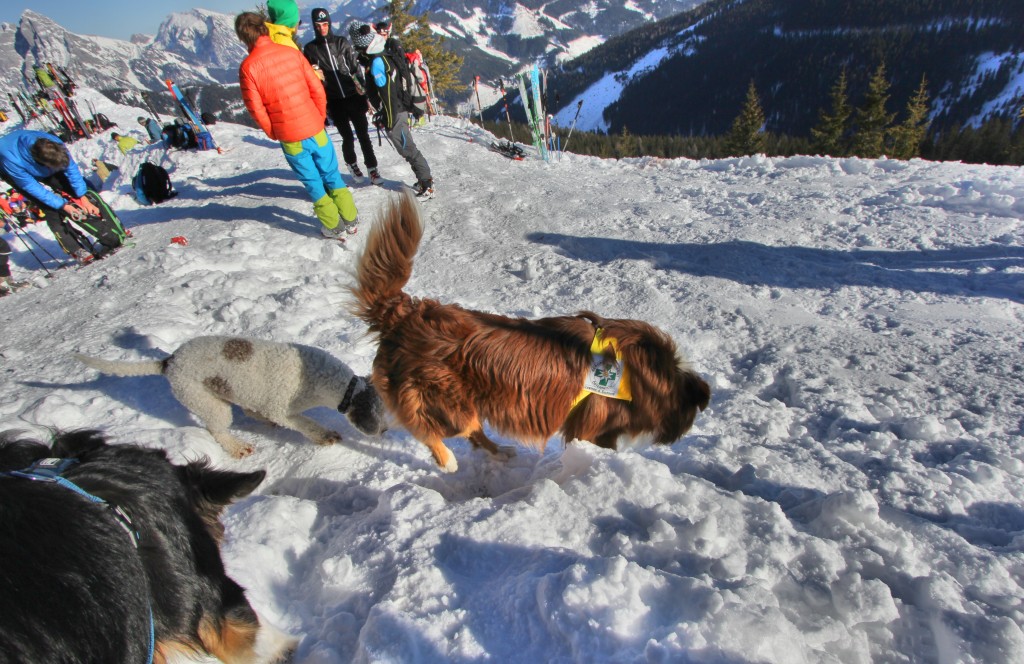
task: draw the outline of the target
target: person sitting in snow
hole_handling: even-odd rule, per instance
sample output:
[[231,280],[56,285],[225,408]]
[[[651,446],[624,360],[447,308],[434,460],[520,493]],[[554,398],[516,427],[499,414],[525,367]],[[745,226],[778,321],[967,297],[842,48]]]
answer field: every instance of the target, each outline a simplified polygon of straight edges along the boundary
[[310,196],[324,237],[335,239],[341,238],[342,229],[353,234],[357,220],[357,210],[351,194],[339,172],[336,151],[325,130],[326,110],[326,95],[322,84],[309,63],[298,49],[276,44],[270,39],[268,29],[261,15],[245,11],[236,17],[235,33],[250,52],[239,67],[239,79],[242,98],[249,113],[260,128],[272,139],[280,142],[286,160]]
[[94,170],[98,183],[97,190],[102,190],[104,185],[113,172],[118,170],[118,167],[115,165],[97,158],[92,160]]
[[111,135],[112,140],[114,140],[120,152],[125,155],[138,144],[138,140],[130,136],[125,136],[113,131]]
[[148,134],[150,144],[155,144],[164,140],[162,129],[155,119],[141,116],[136,119],[146,130]]

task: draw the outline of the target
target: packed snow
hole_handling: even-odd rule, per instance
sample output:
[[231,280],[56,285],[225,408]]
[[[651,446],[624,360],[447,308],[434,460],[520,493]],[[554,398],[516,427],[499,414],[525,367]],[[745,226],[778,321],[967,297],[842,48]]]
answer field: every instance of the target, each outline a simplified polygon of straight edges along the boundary
[[[130,153],[104,195],[133,232],[136,245],[83,268],[62,267],[35,247],[51,278],[11,232],[15,276],[33,284],[0,301],[4,389],[0,396],[1,427],[47,436],[49,428],[101,427],[117,442],[165,448],[176,463],[207,456],[219,467],[268,471],[261,488],[226,512],[225,562],[267,625],[296,640],[294,661],[303,664],[362,662],[716,662],[721,663],[1020,662],[1024,651],[1024,402],[1021,328],[1024,317],[1024,171],[1018,168],[909,161],[757,156],[722,160],[600,159],[569,154],[515,162],[487,149],[493,137],[461,119],[440,117],[414,133],[436,176],[437,198],[421,205],[426,232],[406,291],[498,314],[534,317],[594,310],[606,316],[644,319],[667,331],[713,388],[712,402],[686,437],[669,446],[624,446],[618,452],[552,439],[543,453],[522,446],[505,462],[454,439],[458,473],[440,473],[425,447],[396,426],[378,438],[361,435],[336,410],[316,409],[310,415],[345,438],[329,448],[237,413],[234,431],[257,447],[250,458],[232,460],[174,397],[162,377],[120,378],[99,375],[73,360],[74,351],[118,360],[161,357],[195,335],[228,334],[315,345],[368,374],[376,348],[364,325],[346,313],[351,272],[373,218],[413,174],[387,143],[377,149],[386,185],[354,184],[362,230],[345,245],[321,239],[311,206],[275,143],[249,127],[219,123],[211,128],[225,152],[164,152],[156,147]],[[180,196],[159,206],[140,207],[130,194],[130,175],[146,159],[166,165]],[[120,159],[105,136],[71,145],[80,165],[99,155]],[[128,129],[142,112],[95,98],[96,108]],[[50,254],[61,256],[41,223],[28,231]]]

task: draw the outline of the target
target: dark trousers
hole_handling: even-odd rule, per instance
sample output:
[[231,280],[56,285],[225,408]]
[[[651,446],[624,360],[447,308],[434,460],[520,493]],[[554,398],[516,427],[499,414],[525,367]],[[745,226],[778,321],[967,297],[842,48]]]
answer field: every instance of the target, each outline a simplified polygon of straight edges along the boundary
[[388,134],[395,149],[410,165],[418,181],[424,183],[432,181],[431,171],[425,158],[418,149],[412,137],[412,133],[408,124],[408,113],[403,111],[395,115],[396,122],[394,126],[388,130]]
[[11,273],[9,265],[9,256],[11,253],[11,249],[7,241],[0,236],[0,279],[11,276]]
[[327,105],[327,114],[336,127],[342,139],[342,151],[345,164],[356,164],[357,160],[354,144],[353,131],[359,143],[364,163],[369,170],[376,169],[378,164],[368,130],[369,124],[367,116],[367,102],[365,96],[353,96],[339,99],[329,99]]

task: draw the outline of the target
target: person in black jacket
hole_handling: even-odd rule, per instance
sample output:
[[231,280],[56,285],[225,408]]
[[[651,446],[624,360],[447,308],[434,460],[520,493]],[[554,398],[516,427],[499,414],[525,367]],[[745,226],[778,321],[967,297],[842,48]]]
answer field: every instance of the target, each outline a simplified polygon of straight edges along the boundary
[[416,196],[423,201],[434,197],[434,183],[428,162],[416,146],[408,122],[412,107],[411,92],[406,86],[413,85],[401,76],[397,58],[402,59],[403,55],[386,51],[386,41],[370,24],[356,21],[349,25],[349,32],[353,46],[360,55],[360,62],[367,67],[367,83],[368,99],[375,110],[374,125],[386,130],[389,141],[395,149],[409,164],[418,180],[412,186]]
[[330,16],[326,9],[316,8],[311,11],[316,38],[304,46],[303,52],[324,83],[327,99],[327,113],[342,137],[342,153],[347,166],[356,181],[361,181],[364,176],[358,165],[354,146],[353,131],[358,139],[365,164],[372,183],[377,184],[380,180],[377,161],[369,134],[367,114],[369,107],[362,78],[362,72],[352,45],[342,36],[332,34]]

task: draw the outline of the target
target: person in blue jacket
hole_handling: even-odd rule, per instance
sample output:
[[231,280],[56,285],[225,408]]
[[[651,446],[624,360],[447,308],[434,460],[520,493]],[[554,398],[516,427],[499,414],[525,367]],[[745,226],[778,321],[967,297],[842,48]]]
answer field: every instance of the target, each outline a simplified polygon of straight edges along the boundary
[[408,125],[408,119],[411,107],[399,68],[399,64],[394,58],[403,56],[386,50],[387,40],[366,23],[355,21],[349,25],[349,32],[353,46],[360,55],[362,64],[369,66],[367,81],[368,98],[375,111],[374,124],[386,130],[390,141],[398,153],[408,162],[418,180],[412,187],[417,198],[422,200],[434,197],[434,183],[428,162],[416,146]]
[[16,130],[0,138],[0,177],[41,209],[45,214],[48,225],[64,251],[83,263],[93,260],[93,247],[79,232],[74,232],[66,225],[73,220],[97,239],[102,246],[101,254],[120,246],[124,238],[116,226],[87,196],[88,186],[78,166],[71,158],[66,146],[58,137],[44,132],[29,130]]

